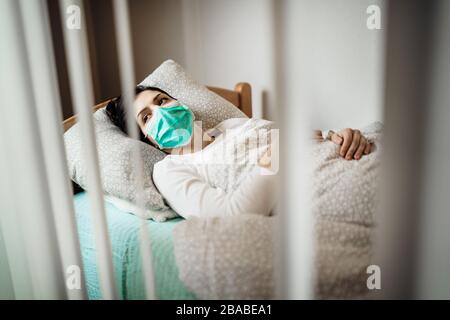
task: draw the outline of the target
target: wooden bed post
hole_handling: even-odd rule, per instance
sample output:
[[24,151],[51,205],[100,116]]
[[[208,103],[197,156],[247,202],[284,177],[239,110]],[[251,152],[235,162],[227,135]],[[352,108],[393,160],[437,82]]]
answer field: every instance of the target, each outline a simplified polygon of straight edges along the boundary
[[251,118],[252,116],[252,100],[251,87],[249,83],[243,82],[239,82],[235,87],[235,91],[239,93],[239,104],[240,108],[245,114]]

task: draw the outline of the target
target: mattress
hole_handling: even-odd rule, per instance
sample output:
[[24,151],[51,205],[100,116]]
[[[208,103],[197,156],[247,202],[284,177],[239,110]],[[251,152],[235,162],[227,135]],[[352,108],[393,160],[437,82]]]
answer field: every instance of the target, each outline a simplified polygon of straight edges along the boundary
[[[121,211],[111,204],[105,202],[109,234],[112,247],[112,254],[117,288],[121,299],[146,299],[143,280],[139,236],[139,219],[134,215]],[[174,255],[172,232],[174,227],[184,219],[177,218],[164,222],[145,221],[148,227],[151,243],[153,263],[155,278],[155,290],[157,299],[195,299],[195,295],[187,290],[184,284],[180,281]],[[100,286],[92,221],[87,193],[83,192],[74,195],[74,203],[86,285],[89,299],[102,299]]]

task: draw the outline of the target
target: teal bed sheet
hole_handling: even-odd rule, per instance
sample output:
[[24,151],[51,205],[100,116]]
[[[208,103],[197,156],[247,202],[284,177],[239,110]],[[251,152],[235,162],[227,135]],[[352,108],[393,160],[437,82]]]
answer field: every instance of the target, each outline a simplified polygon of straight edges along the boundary
[[[139,236],[139,220],[136,216],[119,210],[112,204],[105,202],[109,232],[112,248],[113,261],[117,288],[121,299],[146,299],[143,280]],[[182,217],[158,223],[148,219],[147,224],[151,241],[152,255],[155,278],[155,290],[157,299],[195,299],[195,295],[188,291],[178,276],[178,270],[175,260],[173,248],[172,232],[176,224],[183,221]],[[82,192],[74,195],[74,202],[87,291],[89,299],[102,299],[97,264],[97,260],[91,215],[87,192]]]

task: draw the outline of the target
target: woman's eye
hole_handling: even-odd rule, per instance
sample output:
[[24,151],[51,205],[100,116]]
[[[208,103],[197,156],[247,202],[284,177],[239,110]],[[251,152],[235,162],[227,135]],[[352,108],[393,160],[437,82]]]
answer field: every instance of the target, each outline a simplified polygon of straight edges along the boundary
[[162,105],[166,100],[167,102],[167,98],[162,98],[161,100],[160,98],[159,105]]
[[147,115],[144,115],[142,119],[144,123],[146,123],[150,117],[149,118],[149,114],[145,114]]

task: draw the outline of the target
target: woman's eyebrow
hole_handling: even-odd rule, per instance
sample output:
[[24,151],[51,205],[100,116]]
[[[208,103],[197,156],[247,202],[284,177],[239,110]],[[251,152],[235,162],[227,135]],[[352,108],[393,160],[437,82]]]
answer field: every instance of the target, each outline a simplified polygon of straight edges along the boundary
[[149,108],[148,105],[145,105],[142,109],[137,115],[136,118],[139,119],[146,109]]
[[153,100],[153,103],[156,104],[156,100],[157,101],[159,97],[162,93],[160,93],[156,95]]
[[[141,115],[149,106],[147,105],[145,105],[142,109],[137,115],[137,116],[135,117],[139,119]],[[153,99],[152,103],[156,104],[156,100],[157,101],[159,97],[162,93],[158,93]]]

